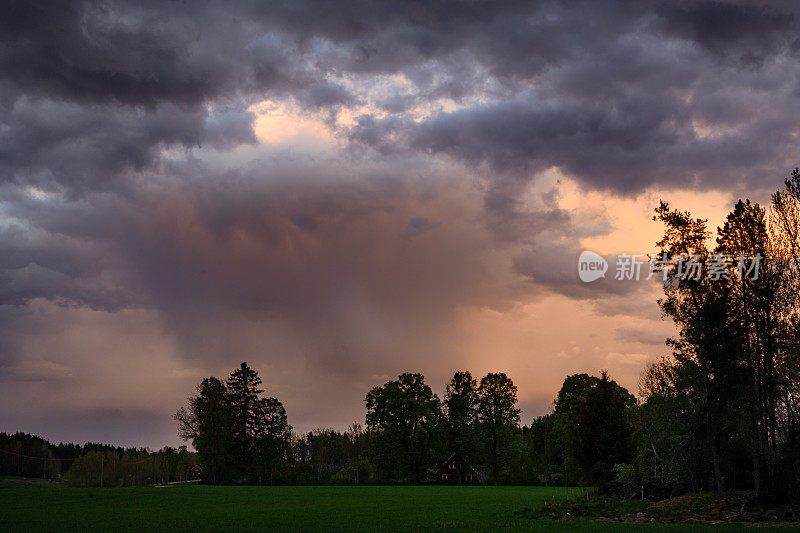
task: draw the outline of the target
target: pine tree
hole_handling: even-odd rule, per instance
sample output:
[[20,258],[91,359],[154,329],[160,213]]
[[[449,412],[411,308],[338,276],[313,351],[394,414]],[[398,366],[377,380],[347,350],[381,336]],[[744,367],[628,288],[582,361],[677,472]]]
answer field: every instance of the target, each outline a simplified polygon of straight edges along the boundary
[[234,444],[234,453],[237,465],[243,475],[251,474],[254,469],[255,443],[258,421],[258,410],[259,394],[264,390],[257,388],[262,382],[257,372],[248,366],[246,362],[242,362],[239,369],[235,370],[227,380],[227,397],[231,420],[231,433]]

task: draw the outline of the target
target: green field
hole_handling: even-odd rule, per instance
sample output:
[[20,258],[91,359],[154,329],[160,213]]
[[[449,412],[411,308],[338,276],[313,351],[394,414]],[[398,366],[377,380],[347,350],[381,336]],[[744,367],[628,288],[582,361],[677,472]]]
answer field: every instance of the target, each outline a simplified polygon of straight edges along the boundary
[[519,511],[543,506],[546,500],[561,499],[579,494],[581,489],[528,487],[381,486],[259,487],[234,487],[188,486],[164,488],[126,488],[80,489],[61,487],[30,486],[26,488],[0,488],[0,531],[113,531],[162,530],[177,531],[312,530],[406,530],[461,529],[477,530],[498,529],[640,531],[698,531],[698,526],[642,525],[585,522],[556,522],[531,519]]

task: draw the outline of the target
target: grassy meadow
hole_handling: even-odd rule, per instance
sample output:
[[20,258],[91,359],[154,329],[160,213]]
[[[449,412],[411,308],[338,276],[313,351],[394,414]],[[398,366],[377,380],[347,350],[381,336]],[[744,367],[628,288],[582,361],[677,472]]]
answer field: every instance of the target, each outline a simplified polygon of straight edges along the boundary
[[469,530],[514,529],[558,531],[592,530],[615,531],[698,531],[698,526],[603,523],[574,521],[548,521],[531,518],[531,510],[540,509],[548,501],[556,501],[578,496],[582,489],[531,487],[380,486],[321,486],[243,487],[187,486],[163,488],[122,488],[86,489],[33,485],[22,488],[6,485],[0,491],[0,531],[19,531],[211,531],[386,530],[465,529]]

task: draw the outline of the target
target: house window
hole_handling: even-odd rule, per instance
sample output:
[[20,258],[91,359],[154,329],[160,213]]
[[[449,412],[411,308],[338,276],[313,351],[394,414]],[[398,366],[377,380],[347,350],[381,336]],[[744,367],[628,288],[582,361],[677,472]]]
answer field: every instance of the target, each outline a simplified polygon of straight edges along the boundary
[[467,481],[471,481],[472,480],[472,476],[471,474],[467,474],[466,473],[465,478]]
[[442,480],[447,480],[448,478],[447,474],[442,474]]
[[455,470],[456,468],[456,466],[454,462],[450,464],[450,468],[451,470]]

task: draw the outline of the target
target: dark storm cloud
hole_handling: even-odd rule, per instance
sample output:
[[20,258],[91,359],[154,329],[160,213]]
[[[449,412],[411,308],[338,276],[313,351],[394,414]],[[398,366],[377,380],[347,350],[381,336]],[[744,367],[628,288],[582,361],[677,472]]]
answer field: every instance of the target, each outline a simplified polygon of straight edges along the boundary
[[[625,2],[364,2],[344,6],[328,2],[199,2],[192,5],[85,1],[40,6],[26,2],[9,3],[0,30],[1,113],[0,168],[2,179],[68,195],[108,189],[127,197],[147,173],[158,173],[162,152],[173,147],[227,149],[255,141],[248,104],[266,96],[293,99],[309,109],[369,104],[394,113],[387,116],[364,114],[347,134],[352,144],[371,147],[386,157],[407,157],[411,153],[442,154],[491,169],[484,197],[487,224],[501,240],[523,240],[527,227],[568,226],[566,215],[524,213],[517,200],[531,173],[556,166],[588,187],[623,192],[638,191],[653,183],[714,188],[734,179],[754,183],[778,176],[796,150],[794,110],[797,98],[794,34],[798,17],[786,3],[685,2],[671,5]],[[2,234],[12,266],[3,273],[5,301],[14,302],[56,294],[73,301],[113,308],[126,298],[114,278],[92,290],[76,282],[78,270],[101,272],[90,252],[101,238],[113,241],[121,236],[83,235],[79,246],[59,224],[81,225],[72,219],[50,223],[37,246],[22,243],[14,227]],[[226,207],[223,198],[202,196],[204,208],[191,216],[218,217],[208,226],[214,228],[233,214],[277,205],[296,194],[299,204],[314,201],[288,188],[278,200],[253,196]],[[185,290],[180,276],[168,277],[170,261],[160,257],[163,273],[152,267],[145,282],[167,295]],[[304,205],[280,219],[307,236],[321,229],[320,215]],[[409,109],[443,97],[451,98],[462,108],[418,118],[405,114]],[[402,74],[409,83],[403,89],[370,95],[378,75]],[[531,260],[519,256],[515,268],[528,277],[547,280]],[[429,228],[409,222],[399,234],[416,234]],[[263,231],[252,238],[275,241],[282,230]],[[256,219],[253,225],[267,229],[274,222]],[[34,210],[35,226],[42,226],[43,213]],[[365,209],[345,202],[337,210]],[[347,87],[362,87],[358,97]],[[6,195],[12,211],[17,200]]]
[[256,89],[267,89],[277,86],[296,88],[304,84],[294,79],[291,66],[274,38],[263,34],[273,28],[248,20],[248,11],[240,2],[230,5],[200,2],[188,6],[170,2],[140,3],[88,1],[41,4],[19,1],[6,6],[1,28],[3,44],[0,55],[0,64],[5,80],[31,95],[90,103],[113,103],[154,106],[164,102],[187,105],[198,105],[222,95]]
[[[639,192],[653,184],[665,186],[722,187],[741,181],[759,186],[766,178],[776,184],[792,162],[786,155],[797,151],[795,118],[776,109],[768,110],[751,122],[736,124],[737,131],[717,137],[700,138],[691,120],[713,116],[718,101],[698,102],[693,109],[678,98],[666,97],[659,101],[641,96],[610,104],[606,102],[560,103],[506,102],[440,114],[420,123],[408,123],[392,117],[386,119],[360,118],[351,138],[357,142],[369,143],[383,153],[398,153],[404,147],[429,153],[449,155],[473,165],[485,163],[496,173],[528,175],[555,166],[589,187],[626,193]],[[792,97],[786,97],[782,101],[789,107]],[[724,128],[728,124],[711,123]]]
[[716,55],[745,63],[758,63],[764,60],[768,55],[777,53],[797,42],[797,14],[790,2],[762,2],[754,3],[732,2],[685,2],[663,3],[656,7],[666,31],[691,39]]
[[[142,168],[164,147],[208,145],[225,149],[250,140],[245,104],[264,97],[291,98],[310,109],[370,104],[396,114],[386,117],[362,116],[349,135],[352,141],[388,153],[415,150],[489,164],[494,172],[528,173],[556,165],[586,185],[621,192],[637,191],[655,182],[717,187],[729,180],[734,168],[745,182],[756,182],[791,165],[780,156],[798,148],[791,111],[797,105],[796,11],[786,3],[680,2],[673,4],[638,2],[360,2],[345,5],[329,2],[138,3],[85,1],[56,3],[46,6],[12,1],[0,28],[0,72],[3,78],[3,137],[0,147],[3,178],[25,181],[52,174],[60,184],[102,182],[129,164]],[[414,121],[406,113],[409,108],[449,97],[463,108]],[[369,94],[385,74],[402,74],[409,84]],[[223,119],[206,108],[226,105],[231,98],[241,107]],[[698,136],[698,121],[701,128],[727,128],[728,135]],[[742,107],[762,110],[756,118],[736,111]]]
[[[124,334],[133,314],[142,312],[141,338],[164,333],[176,342],[179,358],[210,364],[256,355],[296,399],[325,386],[359,404],[373,377],[430,361],[446,367],[448,352],[440,332],[457,310],[466,306],[501,308],[546,290],[577,299],[601,300],[601,314],[647,314],[629,298],[640,286],[602,281],[587,287],[576,282],[575,262],[582,238],[610,228],[576,227],[571,213],[559,208],[552,190],[530,199],[537,172],[556,167],[585,188],[632,195],[652,185],[687,188],[774,187],[798,158],[797,115],[800,81],[797,7],[782,2],[472,1],[121,2],[87,1],[47,3],[7,2],[0,20],[0,378],[6,383],[66,383],[71,366],[91,375],[92,364],[80,354],[114,350],[136,360]],[[275,147],[258,146],[252,105],[266,100],[298,107],[300,115],[322,119],[345,148],[314,152],[300,139]],[[75,323],[90,324],[57,362]],[[172,349],[156,342],[142,358],[151,363]],[[318,407],[304,403],[297,416],[319,421]],[[105,370],[114,376],[119,360]],[[188,388],[198,376],[184,376]]]
[[[624,193],[638,192],[655,183],[664,186],[725,187],[738,182],[761,187],[767,179],[772,187],[797,159],[796,119],[798,62],[793,44],[797,30],[797,16],[785,6],[714,3],[690,3],[648,12],[610,12],[608,23],[590,44],[583,30],[573,43],[562,42],[558,54],[549,55],[530,41],[527,55],[505,48],[510,40],[501,38],[475,57],[486,59],[509,94],[450,112],[439,113],[421,120],[410,120],[400,112],[384,117],[362,115],[350,132],[351,141],[369,146],[386,155],[411,150],[451,156],[473,165],[486,163],[493,173],[527,175],[555,165],[588,187]],[[496,69],[505,60],[491,55],[502,50],[516,68],[512,75]],[[560,25],[566,18],[578,26],[577,12],[553,7]],[[544,53],[546,69],[528,69],[525,62]],[[721,29],[729,18],[734,29]]]
[[[113,311],[121,307],[154,306],[179,320],[188,315],[226,310],[258,317],[322,321],[361,293],[363,304],[385,313],[414,314],[419,318],[442,316],[466,296],[462,289],[469,285],[476,294],[481,293],[482,254],[471,254],[472,243],[487,239],[473,219],[463,220],[479,203],[459,214],[442,196],[445,183],[403,180],[391,175],[382,178],[355,176],[353,167],[329,164],[322,168],[299,159],[267,158],[219,177],[198,163],[170,165],[168,174],[154,173],[129,179],[138,182],[140,191],[128,197],[104,193],[75,197],[55,195],[39,199],[20,191],[7,214],[13,220],[0,234],[0,302],[20,304],[35,297]],[[449,220],[444,225],[417,214],[421,208]],[[412,311],[423,294],[426,298],[425,312]],[[451,179],[448,193],[459,191],[460,185]],[[435,239],[409,239],[427,232]],[[27,228],[15,219],[36,222]]]
[[[607,55],[620,40],[656,30],[666,42],[673,35],[716,53],[728,53],[737,47],[749,49],[748,54],[762,56],[783,51],[797,25],[794,10],[788,3],[682,2],[672,4],[608,0],[596,2],[519,2],[403,1],[338,3],[321,1],[279,2],[195,2],[191,6],[166,2],[57,2],[43,6],[21,1],[8,4],[1,28],[4,41],[1,65],[6,79],[28,90],[74,99],[153,105],[163,101],[198,104],[232,92],[281,87],[294,90],[323,82],[313,74],[335,74],[335,70],[357,73],[407,72],[421,87],[431,80],[424,63],[438,60],[437,71],[478,63],[491,75],[510,81],[527,79],[564,62],[580,61],[584,55]],[[343,102],[349,97],[330,88],[323,100]],[[460,71],[458,79],[471,79],[469,72]],[[317,66],[298,64],[304,58]],[[449,78],[446,83],[457,85],[459,80]]]
[[20,1],[7,4],[2,24],[2,44],[0,64],[5,80],[29,94],[91,102],[107,102],[153,106],[165,101],[180,104],[200,104],[226,94],[275,89],[285,91],[305,90],[308,101],[320,105],[349,102],[352,98],[340,87],[326,82],[318,68],[370,72],[391,72],[456,50],[469,40],[474,30],[493,25],[496,19],[519,13],[523,4],[511,3],[500,6],[492,2],[359,2],[346,5],[330,2],[194,2],[191,6],[167,2],[56,2],[43,6]]
[[185,110],[170,104],[163,104],[153,111],[137,109],[111,109],[95,106],[88,107],[69,102],[50,100],[32,100],[21,96],[6,115],[0,137],[0,170],[3,176],[16,182],[36,184],[48,188],[56,184],[79,190],[88,190],[101,187],[125,169],[144,170],[157,159],[160,149],[171,145],[198,146],[207,138],[211,144],[220,145],[235,139],[239,142],[251,140],[250,117],[245,117],[246,123],[244,130],[235,124],[238,118],[212,117],[207,128],[205,114]]

